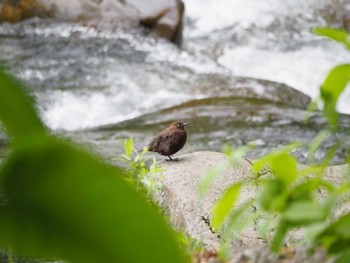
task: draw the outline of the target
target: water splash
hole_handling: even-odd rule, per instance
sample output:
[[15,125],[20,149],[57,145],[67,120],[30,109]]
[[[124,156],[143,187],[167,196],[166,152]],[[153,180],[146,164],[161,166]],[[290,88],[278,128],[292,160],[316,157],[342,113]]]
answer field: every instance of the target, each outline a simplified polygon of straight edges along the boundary
[[[319,96],[319,89],[329,71],[335,66],[342,63],[346,63],[350,61],[350,53],[345,51],[343,47],[335,43],[330,43],[326,45],[312,46],[304,46],[299,49],[290,51],[267,50],[259,49],[252,47],[241,47],[227,48],[224,53],[219,59],[219,63],[231,69],[233,74],[246,77],[259,78],[286,84],[299,90],[313,98]],[[342,101],[339,105],[339,110],[344,113],[350,113],[350,109],[349,104],[346,105],[347,96],[343,96]]]
[[[328,72],[336,65],[350,62],[350,52],[339,44],[324,38],[318,37],[311,34],[311,29],[316,26],[343,26],[344,18],[348,17],[348,13],[350,9],[350,3],[340,0],[333,1],[329,0],[292,1],[276,0],[270,0],[258,2],[254,0],[230,0],[208,1],[204,4],[199,0],[186,1],[188,14],[191,21],[185,32],[187,37],[196,42],[191,48],[209,53],[217,52],[216,58],[219,64],[230,69],[233,75],[238,76],[264,79],[286,84],[314,98],[319,95],[319,88]],[[343,113],[350,113],[350,85],[338,102],[338,110]]]
[[[333,66],[350,60],[348,52],[338,44],[311,35],[309,31],[312,26],[326,24],[333,19],[330,13],[336,14],[335,25],[350,4],[340,5],[341,0],[322,0],[298,1],[270,0],[258,2],[254,0],[221,0],[215,1],[185,0],[188,20],[185,31],[184,48],[181,50],[162,39],[151,36],[146,36],[143,30],[134,26],[104,21],[91,25],[79,22],[34,19],[17,24],[0,24],[0,59],[8,64],[13,73],[28,83],[37,99],[41,113],[47,124],[53,129],[76,130],[116,123],[152,112],[156,112],[190,100],[210,96],[225,95],[221,79],[228,79],[241,76],[269,80],[286,84],[313,97],[317,96],[319,86],[328,70]],[[118,12],[121,2],[117,0],[94,1],[90,0],[45,0],[47,6],[57,5],[59,14],[63,17],[75,17],[93,12],[102,16]],[[349,88],[339,102],[339,111],[350,113],[350,93]],[[256,83],[251,87],[257,91],[264,90]],[[232,84],[229,89],[233,90],[238,85]]]

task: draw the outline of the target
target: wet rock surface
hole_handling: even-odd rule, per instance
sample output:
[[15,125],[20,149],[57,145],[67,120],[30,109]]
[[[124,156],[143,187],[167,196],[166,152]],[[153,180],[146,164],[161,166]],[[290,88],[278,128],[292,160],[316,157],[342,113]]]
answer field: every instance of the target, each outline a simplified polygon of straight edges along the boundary
[[[184,3],[180,0],[171,3],[159,10],[153,10],[148,14],[143,14],[140,20],[140,25],[144,26],[150,29],[154,33],[161,37],[168,39],[174,43],[180,46],[182,42],[182,37],[183,25],[184,19],[185,7]],[[153,5],[155,8],[159,9],[159,6],[164,5],[164,1],[152,1],[155,2],[159,2]],[[151,5],[153,4],[147,1],[147,6]]]
[[[116,16],[113,23],[98,23],[81,16],[81,20],[47,19],[32,18],[16,24],[0,23],[0,53],[1,61],[11,73],[26,83],[29,91],[34,97],[43,120],[55,133],[70,138],[90,148],[109,160],[123,151],[119,140],[132,136],[138,148],[143,148],[157,132],[175,121],[189,121],[188,140],[184,153],[203,150],[219,151],[226,142],[237,147],[256,140],[257,146],[250,154],[249,158],[257,158],[276,148],[297,141],[308,143],[322,130],[328,127],[320,112],[310,114],[307,110],[310,97],[295,89],[299,87],[292,80],[288,86],[288,72],[294,72],[299,79],[299,68],[308,76],[306,84],[312,86],[309,77],[314,78],[319,69],[308,65],[291,64],[292,69],[279,64],[284,55],[293,62],[294,53],[282,48],[275,57],[269,53],[260,60],[251,62],[249,68],[241,69],[248,64],[238,63],[240,56],[247,55],[250,60],[254,58],[250,53],[237,54],[223,66],[216,56],[228,46],[235,47],[237,43],[248,47],[241,37],[237,39],[225,31],[216,31],[203,38],[191,33],[197,24],[188,24],[186,42],[181,49],[137,26],[138,19],[130,23],[118,23]],[[68,11],[84,12],[85,17],[102,15],[107,19],[115,10],[125,8],[120,1],[69,1],[69,8],[65,5],[68,1],[56,1],[62,17],[69,17]],[[171,6],[176,6],[180,2],[172,1],[149,5],[141,1],[129,1],[130,17],[155,16]],[[350,118],[342,115],[342,127],[340,132],[326,142],[317,156],[317,160],[322,159],[338,137],[342,137],[350,126]],[[269,80],[262,75],[249,77],[253,66],[275,75],[284,75],[280,82]],[[303,40],[321,55],[326,40],[314,41],[314,37]],[[307,160],[307,147],[295,153],[301,163]],[[307,56],[311,53],[303,49],[296,53],[297,58],[318,61]],[[335,163],[344,163],[345,145],[336,155]],[[295,49],[301,48],[302,44],[287,37],[286,42]],[[334,58],[343,57],[337,50],[326,46],[326,53],[337,52]],[[132,2],[145,8],[144,13],[138,12]],[[268,42],[279,51],[281,42]],[[271,38],[270,28],[260,32]],[[206,49],[214,43],[218,51]],[[241,32],[242,28],[228,27],[233,31]],[[265,64],[270,61],[274,63],[272,68]],[[321,58],[321,62],[328,61],[328,57]],[[240,66],[227,68],[232,63]],[[310,115],[310,121],[305,123],[305,118]],[[72,6],[79,2],[79,9]],[[282,30],[288,36],[293,33]],[[259,43],[266,40],[259,37]],[[270,47],[261,44],[263,49]],[[257,36],[246,33],[253,38]]]
[[[308,144],[321,130],[327,128],[327,122],[320,112],[310,113],[307,108],[311,98],[285,85],[260,80],[248,79],[222,79],[205,76],[200,76],[197,85],[206,93],[206,97],[188,101],[181,104],[148,114],[114,125],[108,125],[93,129],[82,130],[68,135],[81,142],[86,141],[94,141],[92,148],[103,155],[111,158],[121,153],[120,142],[122,138],[133,137],[137,148],[141,149],[147,145],[156,132],[163,129],[175,121],[187,121],[191,124],[186,128],[188,135],[188,140],[182,152],[207,151],[219,151],[226,142],[237,147],[245,145],[256,140],[256,147],[248,154],[249,158],[258,158],[279,147],[298,141]],[[345,134],[346,127],[350,127],[350,118],[342,115],[342,124],[345,132],[340,132],[325,142],[317,156],[317,160],[321,160],[337,139]],[[307,158],[307,146],[295,152],[295,154],[300,162],[305,162]],[[345,152],[342,147],[337,153],[334,163],[339,164],[345,162]],[[220,85],[222,96],[216,98],[213,92]],[[197,88],[190,85],[186,88],[196,90]]]

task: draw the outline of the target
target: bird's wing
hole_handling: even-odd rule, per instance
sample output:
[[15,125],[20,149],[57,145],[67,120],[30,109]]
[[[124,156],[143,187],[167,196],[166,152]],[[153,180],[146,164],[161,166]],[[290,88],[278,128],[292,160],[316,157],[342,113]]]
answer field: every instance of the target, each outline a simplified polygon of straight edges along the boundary
[[152,141],[150,142],[149,146],[149,150],[152,151],[157,151],[157,148],[158,150],[160,144],[166,141],[172,136],[171,134],[167,134],[166,136],[159,134],[158,136],[154,137]]
[[171,138],[173,136],[170,134],[165,135],[167,136],[160,136],[157,141],[157,149],[161,143],[165,142]]

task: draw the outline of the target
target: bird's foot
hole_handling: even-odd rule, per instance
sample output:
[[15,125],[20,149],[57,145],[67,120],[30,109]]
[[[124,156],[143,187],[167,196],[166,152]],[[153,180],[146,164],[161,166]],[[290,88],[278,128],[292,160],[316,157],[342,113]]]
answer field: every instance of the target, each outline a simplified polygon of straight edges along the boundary
[[179,158],[177,158],[173,159],[169,156],[168,157],[170,158],[165,160],[167,161],[179,161]]

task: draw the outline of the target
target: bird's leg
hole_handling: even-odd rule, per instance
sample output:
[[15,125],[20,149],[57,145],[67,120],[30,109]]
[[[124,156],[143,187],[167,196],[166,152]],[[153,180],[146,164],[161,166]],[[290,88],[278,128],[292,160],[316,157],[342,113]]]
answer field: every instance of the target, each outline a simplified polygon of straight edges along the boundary
[[173,159],[169,156],[171,155],[168,155],[169,159],[166,159],[166,161],[179,161],[179,159],[177,158]]

